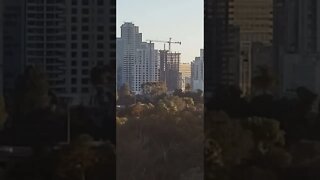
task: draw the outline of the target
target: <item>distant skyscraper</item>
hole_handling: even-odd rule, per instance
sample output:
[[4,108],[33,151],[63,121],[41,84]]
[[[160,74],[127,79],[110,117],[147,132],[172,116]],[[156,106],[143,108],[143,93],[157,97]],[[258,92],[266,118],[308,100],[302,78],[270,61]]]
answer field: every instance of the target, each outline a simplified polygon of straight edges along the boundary
[[[240,28],[240,41],[239,76],[239,86],[242,91],[244,95],[250,95],[251,89],[252,71],[255,67],[252,66],[252,47],[253,43],[259,42],[266,46],[271,46],[273,41],[273,0],[234,0],[229,3],[230,24],[231,24]],[[270,59],[270,64],[273,63],[273,59]]]
[[205,37],[204,41],[205,61],[206,66],[205,73],[205,86],[206,96],[210,96],[215,95],[215,89],[220,86],[227,85],[238,86],[239,82],[238,80],[239,70],[239,44],[240,32],[239,27],[234,26],[231,22],[231,16],[232,18],[230,3],[228,0],[204,0],[204,13],[205,11],[204,20],[204,29]]
[[7,101],[10,101],[13,90],[15,86],[15,82],[19,75],[23,72],[25,59],[24,53],[25,55],[24,47],[25,49],[25,23],[26,25],[25,16],[25,0],[4,0],[0,2],[3,4],[3,55],[3,87],[4,95]]
[[174,52],[170,52],[167,50],[160,50],[160,81],[165,82],[169,91],[173,91],[179,88],[179,74],[180,56],[182,54]]
[[282,93],[286,94],[290,94],[298,87],[303,86],[320,95],[320,30],[319,32],[320,24],[320,2],[312,0],[284,0],[277,3],[277,26],[276,33],[278,38],[279,45],[277,46],[278,50],[278,56],[280,63],[281,81],[280,81]]
[[137,50],[136,59],[135,58],[134,69],[133,90],[136,94],[141,92],[141,86],[143,83],[152,82],[158,82],[159,80],[159,73],[158,66],[159,68],[158,61],[158,53],[154,48],[154,44],[150,43],[143,42]]
[[121,37],[116,41],[120,44],[117,44],[117,52],[118,80],[119,84],[118,85],[119,88],[123,83],[128,83],[131,90],[136,93],[141,93],[141,84],[148,82],[159,82],[159,55],[158,51],[154,49],[154,44],[150,43],[142,42],[142,33],[139,32],[139,27],[134,25],[133,23],[124,23],[121,27]]
[[85,0],[81,1],[69,0],[61,0],[57,1],[47,0],[40,1],[26,0],[6,0],[5,22],[9,25],[5,30],[5,45],[8,45],[5,50],[5,65],[8,70],[5,76],[9,88],[19,72],[20,74],[26,65],[39,66],[47,75],[50,88],[58,97],[70,100],[75,104],[89,104],[94,90],[90,82],[90,71],[93,67],[106,65],[112,62],[115,62],[116,54],[115,50],[116,46],[116,24],[115,17],[116,13],[115,2],[111,0],[104,0],[93,1]]
[[119,49],[119,50],[123,50],[123,52],[119,52],[119,55],[123,57],[123,59],[118,61],[121,61],[122,65],[122,78],[121,82],[124,83],[128,83],[128,84],[132,91],[134,87],[134,69],[137,52],[137,50],[140,46],[142,42],[142,35],[139,31],[139,27],[134,25],[133,23],[124,23],[121,27],[121,40],[123,44],[123,49]]
[[[214,0],[216,1],[205,0],[205,51],[206,67],[205,78],[206,96],[213,92],[216,87],[228,85],[238,87],[242,90],[244,95],[249,95],[251,92],[252,71],[256,68],[252,66],[252,44],[258,42],[270,47],[273,42],[273,0]],[[274,64],[273,59],[270,59],[270,64]]]
[[117,47],[116,50],[116,63],[117,73],[116,71],[117,79],[117,88],[120,88],[123,84],[124,83],[123,80],[123,61],[124,57],[123,59],[124,51],[124,44],[122,38],[117,38],[116,47]]
[[180,89],[185,90],[185,88],[187,84],[191,85],[190,79],[191,77],[191,64],[189,63],[180,63],[179,71],[180,75],[179,86]]
[[196,57],[194,61],[191,64],[191,86],[193,91],[201,90],[204,91],[204,63],[203,50],[202,48],[200,55],[201,53],[200,57]]
[[3,73],[4,75],[3,68],[3,2],[0,2],[0,96],[4,95],[3,94]]

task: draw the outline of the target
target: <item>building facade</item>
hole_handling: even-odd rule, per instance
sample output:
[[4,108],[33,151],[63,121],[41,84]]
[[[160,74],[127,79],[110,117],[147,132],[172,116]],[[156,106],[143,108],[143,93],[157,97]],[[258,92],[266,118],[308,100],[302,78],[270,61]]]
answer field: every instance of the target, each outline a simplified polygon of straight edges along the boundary
[[186,85],[191,85],[190,79],[191,77],[191,64],[189,63],[180,63],[179,71],[180,75],[179,85],[179,89],[182,89],[184,91],[186,87]]
[[160,72],[159,70],[160,66],[159,57],[159,53],[154,47],[153,43],[142,42],[142,33],[139,32],[139,27],[132,23],[126,22],[121,27],[121,37],[117,39],[118,44],[117,45],[117,67],[118,87],[122,86],[125,83],[127,83],[132,91],[137,94],[141,93],[141,84],[148,82],[158,82],[160,77]]
[[319,84],[320,75],[319,73],[320,51],[320,22],[318,21],[320,17],[320,2],[311,0],[306,0],[302,1],[296,0],[285,0],[278,3],[278,22],[282,22],[281,28],[276,29],[277,36],[283,38],[279,39],[279,45],[277,46],[279,63],[281,75],[280,83],[281,87],[281,95],[287,95],[292,94],[293,90],[302,86],[318,94],[320,93]]
[[165,83],[169,92],[173,92],[174,90],[179,89],[179,81],[180,75],[179,71],[180,65],[180,55],[182,54],[175,52],[170,52],[167,50],[161,50],[159,51],[160,55],[160,81]]
[[47,75],[50,88],[58,97],[66,100],[73,104],[90,104],[92,96],[95,92],[90,80],[90,72],[93,67],[114,64],[116,56],[116,22],[115,18],[116,12],[115,1],[109,0],[100,0],[94,1],[84,0],[80,1],[70,0],[44,0],[40,1],[34,0],[6,0],[5,7],[5,22],[9,25],[5,30],[5,57],[4,55],[5,68],[9,68],[5,74],[6,87],[12,87],[18,74],[22,73],[25,66],[36,66],[42,69]]
[[25,23],[26,25],[25,18],[25,0],[5,0],[0,2],[4,3],[3,4],[3,25],[4,23],[3,30],[3,92],[5,97],[7,101],[12,101],[12,93],[15,87],[15,82],[19,75],[22,74],[25,66],[25,55],[24,57],[25,52],[24,47],[25,49]]
[[123,79],[123,55],[124,50],[123,43],[124,45],[122,38],[117,38],[116,45],[117,49],[116,47],[116,71],[117,71],[116,73],[117,79],[116,78],[117,88],[118,89],[124,84]]
[[[239,70],[239,86],[244,96],[251,94],[252,85],[253,71],[256,67],[253,66],[252,47],[253,43],[261,43],[266,46],[271,46],[273,42],[273,0],[235,0],[230,2],[230,23],[240,28],[240,47]],[[274,59],[269,59],[271,65],[273,60]],[[257,58],[255,61],[259,61]]]
[[127,22],[128,23],[124,23],[121,27],[121,40],[123,44],[123,48],[118,50],[122,50],[122,52],[117,53],[122,55],[119,56],[123,57],[123,59],[118,61],[121,61],[122,65],[122,75],[121,82],[123,83],[127,83],[132,91],[134,87],[134,71],[135,63],[137,55],[137,49],[141,47],[140,46],[142,42],[142,33],[139,33],[139,27],[134,25],[133,23]]
[[205,88],[207,99],[215,95],[215,90],[221,86],[231,85],[232,86],[238,86],[239,82],[238,78],[239,72],[239,55],[240,47],[239,43],[240,33],[239,27],[234,26],[231,22],[232,14],[229,13],[231,10],[230,2],[225,0],[217,0],[213,1],[209,0],[204,0],[204,31],[205,35],[204,44],[204,57],[206,66],[204,74],[204,78]]
[[151,43],[142,42],[140,46],[141,47],[137,49],[135,62],[134,65],[134,73],[133,86],[132,91],[136,93],[137,94],[141,93],[141,85],[148,82],[158,82],[159,80],[159,66],[158,51],[154,49],[154,45],[155,44]]
[[3,65],[3,11],[4,11],[3,7],[3,3],[0,3],[0,96],[3,96],[3,84],[4,86],[3,77],[4,72]]
[[191,64],[191,86],[193,91],[201,90],[204,91],[204,61],[203,50],[202,48],[200,55],[200,57],[196,57],[194,61]]

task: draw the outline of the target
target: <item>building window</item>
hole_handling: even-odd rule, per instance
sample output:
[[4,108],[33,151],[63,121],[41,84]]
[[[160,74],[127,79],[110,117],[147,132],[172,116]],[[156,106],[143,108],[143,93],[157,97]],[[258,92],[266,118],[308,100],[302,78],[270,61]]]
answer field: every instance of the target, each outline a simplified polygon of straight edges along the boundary
[[97,32],[104,32],[104,26],[98,26],[97,30],[99,31]]
[[111,43],[110,46],[111,49],[115,49],[116,48],[116,44],[115,43]]
[[73,32],[77,31],[77,26],[72,26],[72,30]]
[[82,0],[82,5],[88,5],[89,4],[88,0]]
[[72,93],[76,93],[77,92],[77,88],[72,88],[71,91]]
[[89,9],[88,8],[84,8],[83,10],[82,8],[82,14],[87,14],[85,15],[89,14]]
[[98,11],[98,13],[99,15],[103,15],[105,11],[103,8],[99,8]]
[[82,36],[82,40],[88,40],[89,39],[89,35],[85,34],[83,35]]
[[82,92],[84,93],[88,93],[89,92],[89,88],[82,88]]
[[88,31],[89,30],[89,26],[82,26],[82,31]]
[[78,0],[72,0],[72,5],[77,5]]
[[82,78],[82,84],[89,84],[89,79],[88,78],[84,78],[83,80]]
[[98,35],[97,38],[97,40],[104,40],[104,35]]
[[72,14],[77,14],[77,9],[76,8],[72,8]]
[[77,83],[77,79],[76,78],[72,78],[71,81],[72,84],[76,84]]
[[73,34],[71,38],[73,40],[77,40],[77,35],[75,34]]
[[82,52],[82,57],[86,58],[87,57],[89,56],[89,53],[87,52]]
[[97,53],[97,57],[104,57],[104,52],[100,51],[98,52]]
[[82,19],[83,24],[84,23],[88,23],[89,22],[89,18],[85,17],[83,18]]
[[104,48],[104,44],[102,43],[98,43],[97,46],[97,48],[102,49]]
[[82,46],[83,49],[88,49],[89,48],[89,44],[87,43],[83,43]]
[[110,53],[110,57],[116,57],[116,52],[112,51]]
[[71,46],[72,49],[77,49],[77,43],[72,43]]
[[116,38],[116,34],[112,34],[109,36],[110,40],[115,40]]
[[109,28],[110,32],[115,32],[116,30],[116,26],[110,26]]
[[82,61],[82,66],[88,66],[89,64],[89,62],[87,61]]
[[116,14],[116,8],[112,8],[111,10],[110,8],[110,14]]
[[89,74],[89,70],[85,69],[83,70],[82,71],[83,76],[84,75],[88,75]]
[[77,74],[77,70],[76,69],[72,69],[71,73],[73,74],[71,75],[76,75]]
[[76,23],[77,21],[77,17],[72,17],[72,21],[71,19],[72,23]]
[[103,6],[104,4],[104,0],[97,0],[97,4],[100,6]]
[[77,61],[72,61],[71,64],[73,66],[77,66]]
[[77,56],[77,52],[72,52],[71,54],[72,58],[78,57]]

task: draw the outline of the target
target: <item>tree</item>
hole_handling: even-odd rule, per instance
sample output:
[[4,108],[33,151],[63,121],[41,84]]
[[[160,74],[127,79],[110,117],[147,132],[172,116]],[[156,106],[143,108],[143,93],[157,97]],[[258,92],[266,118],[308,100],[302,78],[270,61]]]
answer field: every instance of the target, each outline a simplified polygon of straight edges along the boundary
[[94,151],[91,149],[90,144],[93,140],[90,136],[81,136],[69,147],[65,150],[61,156],[60,162],[58,168],[58,172],[60,176],[64,178],[68,178],[77,177],[78,173],[80,177],[78,177],[81,180],[86,180],[86,177],[88,169],[92,167],[97,161]]
[[15,103],[15,114],[18,114],[22,116],[27,114],[33,111],[41,109],[48,107],[50,99],[48,94],[49,92],[49,86],[45,75],[39,68],[35,67],[28,67],[25,72],[20,78],[16,86]]
[[5,123],[6,123],[6,120],[8,116],[8,113],[7,115],[5,104],[4,99],[1,95],[0,100],[0,129],[1,129],[3,128]]
[[110,106],[114,106],[113,101],[116,97],[114,83],[115,85],[115,73],[114,69],[113,64],[109,64],[109,65],[102,66],[98,66],[94,67],[91,71],[91,82],[95,88],[96,92],[95,99],[95,104],[101,107]]
[[187,91],[187,92],[192,90],[192,88],[190,84],[188,82],[185,86],[185,91]]
[[165,94],[167,92],[167,88],[165,83],[163,82],[146,82],[148,83],[144,83],[141,85],[142,91],[142,93],[147,96],[152,97],[159,96]]
[[132,94],[130,90],[129,84],[127,83],[126,83],[122,85],[119,90],[119,97],[125,97],[133,95]]
[[280,128],[280,124],[276,121],[271,119],[256,117],[245,119],[230,119],[224,112],[211,112],[206,115],[206,143],[205,152],[207,171],[207,179],[219,180],[222,179],[234,180],[253,179],[276,179],[278,175],[278,170],[287,167],[291,164],[291,155],[285,148],[284,133]]
[[[185,99],[177,97],[167,97],[158,101],[158,103],[155,107],[150,105],[141,113],[139,119],[128,115],[124,117],[118,118],[117,135],[117,143],[118,169],[119,179],[132,180],[173,180],[194,172],[195,169],[199,169],[195,174],[202,171],[203,167],[203,122],[202,120],[203,114],[199,112],[179,110],[175,105],[180,103],[185,104]],[[190,106],[193,102],[189,102]],[[151,113],[144,113],[149,111]]]
[[[66,147],[60,152],[60,156],[57,168],[58,175],[65,179],[77,179],[81,180],[92,179],[92,177],[96,177],[101,174],[102,167],[109,168],[114,171],[115,161],[114,150],[110,143],[102,143],[102,149],[100,143],[96,142],[93,138],[87,135],[80,135],[76,140]],[[108,169],[103,170],[112,173]],[[109,177],[105,174],[103,178]],[[104,166],[109,164],[109,167]]]
[[120,88],[118,92],[118,97],[119,95],[118,99],[117,104],[124,105],[128,106],[134,104],[136,100],[135,101],[135,97],[132,93],[130,89],[129,84],[125,83],[126,84],[123,84]]
[[262,91],[265,95],[267,91],[272,89],[274,86],[276,82],[275,78],[272,74],[272,73],[268,67],[263,66],[259,66],[258,69],[258,75],[254,77],[253,76],[252,83],[256,90],[259,90]]

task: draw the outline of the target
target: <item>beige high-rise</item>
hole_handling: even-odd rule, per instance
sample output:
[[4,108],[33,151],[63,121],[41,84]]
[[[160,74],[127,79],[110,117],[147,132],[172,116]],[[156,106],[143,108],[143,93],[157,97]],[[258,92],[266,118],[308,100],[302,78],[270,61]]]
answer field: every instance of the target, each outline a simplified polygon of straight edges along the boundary
[[251,52],[253,43],[261,43],[266,46],[271,46],[273,41],[273,0],[235,0],[230,2],[229,3],[229,16],[230,20],[229,23],[240,28],[240,46],[239,79],[239,85],[244,95],[251,95],[251,81],[254,67],[252,67],[252,61]]

